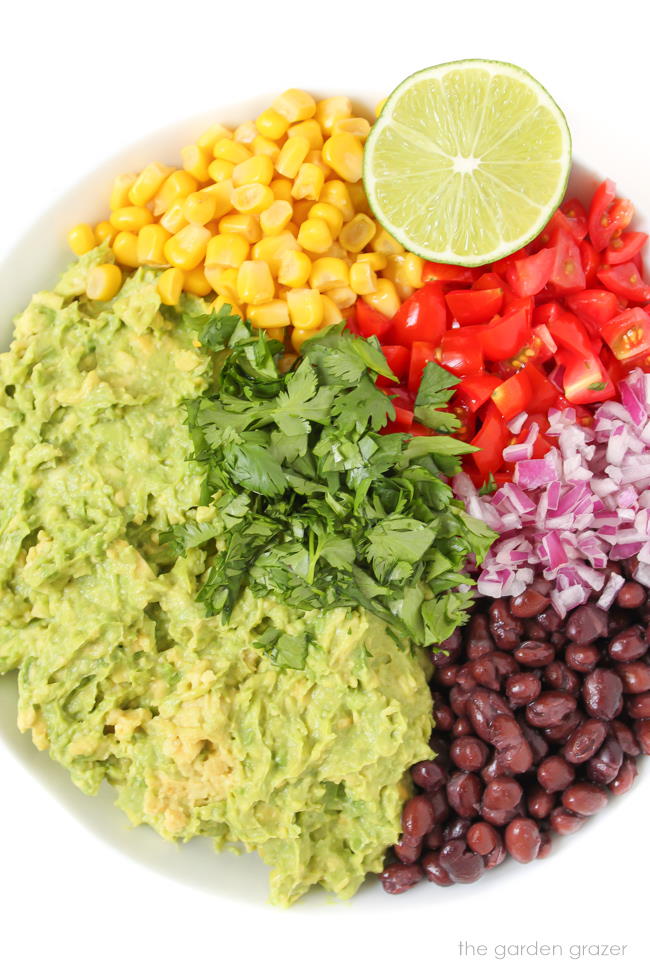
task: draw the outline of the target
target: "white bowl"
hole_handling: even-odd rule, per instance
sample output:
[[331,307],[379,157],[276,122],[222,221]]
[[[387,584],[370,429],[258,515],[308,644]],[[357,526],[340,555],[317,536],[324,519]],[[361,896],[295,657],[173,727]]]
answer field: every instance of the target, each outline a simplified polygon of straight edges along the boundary
[[[66,808],[83,826],[121,854],[177,880],[222,897],[261,904],[267,900],[267,869],[257,855],[234,856],[227,853],[215,856],[207,839],[196,839],[181,848],[165,842],[147,827],[131,829],[123,813],[113,806],[113,791],[105,784],[97,797],[86,797],[71,784],[67,771],[34,748],[29,735],[20,735],[16,728],[16,697],[15,674],[0,679],[0,735],[7,746],[53,798]],[[214,121],[234,126],[259,114],[272,101],[270,95],[216,109],[208,115],[197,116],[154,133],[118,153],[70,189],[31,227],[0,265],[0,350],[6,349],[12,336],[12,317],[25,307],[34,291],[50,288],[72,258],[66,243],[67,229],[79,222],[96,222],[106,216],[112,179],[119,173],[139,170],[152,160],[178,162],[180,147],[190,143]],[[624,800],[614,802],[597,820],[565,843],[560,856],[525,867],[509,862],[471,887],[454,887],[443,892],[424,883],[404,897],[386,897],[376,882],[368,881],[353,901],[354,908],[367,911],[428,909],[443,896],[446,903],[479,906],[498,892],[501,898],[513,891],[512,882],[517,881],[517,896],[524,896],[527,885],[534,892],[547,887],[550,894],[559,883],[572,883],[576,872],[591,859],[596,844],[613,843],[611,814],[617,817],[614,829],[633,829],[644,815],[649,789],[648,774]],[[605,173],[620,181],[621,189],[640,209],[636,222],[644,225],[643,213],[650,213],[650,192],[643,168],[630,163],[630,154],[622,154],[619,172]],[[588,198],[601,176],[597,176],[598,160],[593,159],[591,168],[575,162],[567,195]],[[385,93],[365,92],[359,96],[356,109],[372,118],[373,107]],[[328,901],[328,917],[332,910],[332,899],[314,892],[293,910],[310,911]],[[47,801],[44,797],[44,829],[47,829]]]

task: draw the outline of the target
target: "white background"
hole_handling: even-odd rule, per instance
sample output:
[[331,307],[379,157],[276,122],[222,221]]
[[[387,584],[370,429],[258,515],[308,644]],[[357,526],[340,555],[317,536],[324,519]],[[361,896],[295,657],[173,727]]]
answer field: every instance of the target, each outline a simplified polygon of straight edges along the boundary
[[[488,57],[518,62],[541,80],[568,113],[576,154],[611,177],[637,182],[621,189],[649,197],[648,24],[640,2],[443,2],[336,0],[325,3],[240,1],[62,2],[24,2],[3,13],[0,76],[3,151],[0,157],[0,258],[37,215],[78,178],[109,155],[147,132],[218,105],[298,85],[324,94],[329,89],[391,89],[404,76],[425,65],[466,57]],[[99,842],[44,790],[0,740],[0,971],[90,973],[147,971],[209,975],[223,971],[392,973],[402,969],[451,972],[528,971],[641,971],[648,949],[647,898],[640,887],[650,868],[648,833],[649,780],[545,863],[505,870],[473,888],[448,892],[431,886],[407,897],[285,912],[223,899],[151,872]],[[459,939],[488,945],[545,942],[563,945],[565,960],[468,960],[458,956]],[[576,943],[627,943],[625,959],[568,960],[569,946]]]

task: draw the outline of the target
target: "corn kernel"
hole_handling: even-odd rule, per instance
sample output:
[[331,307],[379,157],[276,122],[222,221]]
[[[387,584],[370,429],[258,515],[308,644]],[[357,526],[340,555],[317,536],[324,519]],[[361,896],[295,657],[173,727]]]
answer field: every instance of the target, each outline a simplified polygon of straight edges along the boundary
[[238,271],[237,282],[237,290],[240,302],[259,304],[271,300],[275,292],[275,287],[268,263],[259,260],[243,261]]
[[110,209],[113,210],[129,205],[129,192],[137,177],[137,173],[129,173],[117,176],[114,181],[110,198]]
[[256,215],[250,214],[231,213],[222,217],[218,225],[217,233],[222,234],[234,234],[243,237],[249,244],[253,244],[260,240],[262,236],[260,224],[260,220]]
[[135,206],[143,206],[155,197],[165,180],[173,171],[171,167],[158,162],[153,162],[146,166],[140,173],[130,188],[129,193],[129,201]]
[[355,213],[346,184],[340,180],[326,180],[318,202],[331,204],[340,210],[345,221],[351,220]]
[[296,199],[318,200],[324,183],[324,175],[321,169],[316,165],[312,163],[305,162],[301,166],[296,177],[292,190],[292,196]]
[[163,304],[173,306],[177,304],[180,298],[184,283],[184,274],[179,268],[170,268],[161,274],[157,280],[157,290]]
[[260,114],[255,121],[256,127],[260,135],[268,139],[275,140],[279,139],[286,134],[289,124],[288,120],[272,108],[270,108]]
[[296,352],[300,353],[303,343],[314,336],[316,330],[310,329],[305,329],[293,328],[291,335],[291,342],[292,346]]
[[354,184],[348,184],[347,186],[352,205],[356,213],[363,213],[372,216],[372,214],[362,181]]
[[171,205],[179,199],[184,198],[198,189],[198,182],[192,175],[184,170],[177,170],[168,176],[153,199],[153,212],[156,217],[167,211]]
[[291,197],[292,184],[290,180],[285,178],[276,178],[269,184],[276,200],[283,200],[292,203],[292,195]]
[[274,235],[283,231],[291,220],[293,213],[293,208],[289,202],[282,200],[276,200],[268,209],[261,213],[259,218],[262,231],[268,235]]
[[284,339],[286,328],[284,327],[279,327],[277,328],[271,328],[267,330],[268,338],[279,342],[284,345]]
[[207,246],[205,261],[208,267],[216,266],[237,268],[247,259],[249,251],[249,242],[244,236],[236,233],[220,233],[216,236],[212,237]]
[[190,224],[168,239],[164,246],[164,251],[167,262],[186,271],[192,270],[202,262],[205,256],[208,243],[210,239],[210,233],[206,228]]
[[345,286],[343,287],[331,289],[328,293],[328,297],[330,297],[341,310],[352,306],[357,301],[357,294],[349,287]]
[[343,320],[343,316],[339,308],[334,301],[330,298],[329,294],[322,294],[323,314],[321,327],[326,327],[330,325],[337,324]]
[[342,259],[349,268],[353,262],[353,260],[345,249],[337,241],[333,241],[332,245],[327,250],[322,253],[322,257],[328,257]]
[[349,281],[349,270],[347,265],[344,260],[331,257],[325,257],[317,259],[313,263],[310,278],[310,288],[322,291],[327,291],[333,288],[343,287],[348,285]]
[[268,139],[261,135],[257,135],[251,144],[251,148],[254,154],[267,156],[273,161],[275,161],[279,155],[280,149],[279,145],[274,141]]
[[295,328],[306,330],[315,330],[321,325],[323,316],[323,305],[320,293],[316,289],[299,288],[290,290],[287,294],[287,300],[291,322]]
[[257,183],[247,184],[234,188],[231,195],[231,203],[233,208],[239,212],[250,214],[259,214],[263,211],[269,208],[274,201],[273,193],[270,187]]
[[333,238],[337,238],[343,226],[343,216],[341,212],[337,207],[330,203],[318,202],[311,206],[307,215],[312,218],[319,218],[325,220],[329,227]]
[[214,202],[215,207],[214,218],[218,220],[227,214],[232,210],[232,202],[233,187],[232,183],[229,179],[225,179],[217,183],[212,184],[203,188],[202,194],[211,198]]
[[244,145],[228,138],[222,138],[217,141],[213,148],[213,155],[215,159],[222,159],[231,162],[236,165],[250,158],[252,154]]
[[331,231],[328,224],[323,220],[319,218],[309,218],[301,224],[298,235],[298,243],[306,250],[315,253],[321,253],[329,248],[333,241]]
[[346,134],[354,136],[362,140],[366,139],[370,130],[370,124],[368,120],[362,117],[349,117],[351,118],[340,119],[335,122],[332,129],[332,135]]
[[300,89],[288,89],[274,100],[271,108],[291,123],[303,121],[312,118],[316,111],[316,102],[310,94]]
[[67,236],[68,245],[76,256],[81,256],[93,249],[96,245],[96,241],[94,232],[91,226],[86,223],[80,223],[71,229]]
[[363,160],[363,147],[360,139],[348,134],[331,135],[324,144],[322,152],[325,163],[347,182],[354,183],[361,179]]
[[201,297],[205,297],[213,290],[205,275],[203,267],[199,266],[184,273],[183,289],[189,293]]
[[365,294],[364,299],[368,305],[385,315],[388,318],[392,318],[397,312],[400,306],[400,300],[393,282],[385,278],[379,278],[376,292]]
[[247,146],[251,145],[258,134],[258,131],[254,121],[250,120],[239,125],[235,130],[233,137],[235,141]]
[[138,239],[135,233],[127,231],[121,231],[117,233],[112,245],[112,249],[116,259],[119,263],[125,266],[134,268],[139,266],[137,250],[138,250]]
[[218,295],[212,303],[211,307],[216,311],[219,311],[225,305],[229,305],[231,314],[236,315],[242,318],[244,317],[241,309],[234,301],[230,301],[222,295]]
[[197,225],[202,226],[213,220],[216,214],[217,202],[213,194],[205,193],[199,191],[188,196],[184,202],[184,215],[188,222]]
[[95,238],[98,244],[106,243],[111,244],[116,234],[115,228],[111,225],[109,221],[101,221],[95,226],[94,230]]
[[275,168],[282,175],[291,179],[295,178],[310,149],[308,140],[303,136],[295,136],[287,140],[282,147],[276,161]]
[[153,222],[153,217],[150,211],[146,207],[136,206],[126,206],[113,211],[110,215],[110,223],[118,230],[137,232],[144,226]]
[[231,180],[235,166],[232,162],[222,159],[215,159],[208,165],[208,173],[210,178],[216,183],[226,180]]
[[224,298],[234,306],[238,299],[237,286],[237,269],[233,268],[224,268],[220,266],[212,266],[205,265],[204,272],[206,278],[216,293]]
[[139,265],[146,265],[159,266],[167,263],[164,252],[164,245],[171,235],[159,224],[151,224],[142,228],[138,234],[137,256]]
[[212,154],[213,147],[217,140],[223,138],[233,138],[233,132],[219,123],[215,123],[202,133],[196,144],[202,149]]
[[319,150],[310,150],[305,161],[317,166],[322,172],[325,180],[329,179],[332,175],[332,171],[328,165],[324,162],[322,152]]
[[334,96],[317,102],[316,113],[316,118],[324,132],[329,135],[333,132],[333,128],[337,121],[352,116],[352,107],[351,100],[345,96]]
[[375,222],[366,215],[362,213],[358,213],[351,221],[344,225],[339,235],[339,241],[344,248],[353,253],[360,252],[374,237],[377,229]]
[[262,155],[260,156],[254,156],[236,165],[232,175],[233,185],[237,187],[248,184],[253,184],[257,183],[268,186],[273,178],[274,168],[273,161],[267,156]]
[[291,126],[288,130],[288,137],[302,136],[308,139],[311,150],[321,150],[323,143],[323,135],[319,123],[314,119],[310,119],[297,123]]
[[357,261],[351,267],[349,271],[349,280],[350,286],[357,294],[362,295],[375,292],[377,289],[378,277],[368,261]]
[[381,113],[382,112],[388,98],[384,98],[378,102],[375,108],[375,116],[378,118]]
[[290,322],[287,301],[279,299],[275,299],[258,304],[249,304],[247,310],[247,317],[253,326],[257,328],[273,329],[287,327]]
[[403,276],[405,284],[415,289],[422,287],[423,281],[424,262],[422,258],[415,254],[405,253],[403,263]]
[[114,264],[105,263],[94,267],[89,272],[86,287],[86,293],[89,299],[103,302],[111,300],[119,292],[122,282],[122,271]]
[[288,251],[293,251],[300,250],[297,240],[293,234],[286,230],[279,234],[263,238],[252,247],[251,252],[252,258],[256,260],[264,260],[270,265],[272,276],[277,277],[278,272],[282,255]]
[[357,254],[356,260],[359,262],[368,262],[374,271],[380,271],[386,268],[388,261],[387,256],[383,254],[375,252],[364,252]]
[[301,251],[295,250],[289,250],[282,255],[277,273],[277,278],[279,283],[291,288],[300,288],[304,286],[310,277],[312,267],[312,263],[309,257]]
[[171,234],[175,234],[188,224],[184,214],[184,199],[179,199],[171,205],[159,220],[160,225]]
[[181,149],[181,157],[183,169],[188,172],[199,182],[207,182],[209,178],[208,167],[211,160],[206,150],[196,145],[190,145]]
[[[411,295],[415,287],[421,287],[423,263],[422,259],[414,255],[404,253],[404,254],[389,255],[387,259],[387,266],[382,276],[394,282],[399,297],[403,301]],[[410,260],[415,257],[415,261]]]

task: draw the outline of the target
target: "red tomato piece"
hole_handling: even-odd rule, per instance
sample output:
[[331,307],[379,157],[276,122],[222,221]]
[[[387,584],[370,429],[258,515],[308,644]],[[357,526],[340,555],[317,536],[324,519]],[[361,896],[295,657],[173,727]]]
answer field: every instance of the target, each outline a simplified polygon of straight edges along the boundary
[[532,298],[517,299],[517,304],[502,316],[481,330],[481,342],[485,358],[492,361],[496,361],[511,358],[531,340]]
[[598,272],[598,277],[604,285],[616,294],[631,301],[642,302],[650,302],[650,286],[642,278],[635,264],[632,261],[614,266],[602,266]]
[[390,397],[396,407],[399,406],[405,409],[409,409],[412,411],[414,407],[415,396],[409,391],[403,387],[392,386],[385,389],[386,394]]
[[401,306],[392,320],[390,338],[394,344],[410,346],[415,342],[427,342],[438,343],[447,327],[447,312],[442,285],[436,281],[431,281],[413,293]]
[[592,199],[588,217],[589,236],[594,247],[599,251],[605,249],[616,235],[621,233],[629,223],[634,213],[634,208],[629,200],[615,197],[616,190],[615,185],[611,180],[605,180],[596,190]]
[[440,345],[440,365],[457,376],[466,376],[481,372],[483,368],[483,358],[481,344],[476,337],[476,333],[468,328],[450,330],[443,335]]
[[606,249],[604,256],[604,263],[611,265],[617,265],[632,260],[642,249],[648,239],[648,235],[640,232],[628,232],[614,238]]
[[472,284],[478,273],[478,269],[426,261],[424,265],[423,276],[423,281],[437,281],[449,283],[466,284]]
[[510,433],[503,418],[494,403],[490,401],[485,411],[481,428],[470,443],[480,449],[471,456],[471,461],[484,479],[498,471],[503,464],[503,450],[510,441]]
[[461,325],[474,325],[488,322],[492,317],[500,312],[502,307],[504,294],[501,288],[493,289],[467,290],[457,290],[448,292],[445,296],[446,302],[454,318]]
[[500,385],[500,378],[487,374],[479,374],[481,375],[469,376],[463,379],[457,388],[457,394],[463,403],[467,405],[468,410],[473,413],[480,409],[490,398],[495,389]]
[[505,275],[509,267],[511,267],[514,262],[527,256],[529,252],[527,248],[525,247],[493,263],[491,268],[494,273]]
[[363,337],[368,338],[374,335],[381,340],[387,333],[391,325],[391,320],[376,310],[367,305],[362,299],[358,299],[356,303],[356,322],[358,331]]
[[592,354],[590,339],[584,326],[574,314],[562,310],[553,321],[549,321],[547,326],[552,337],[561,348],[586,358]]
[[462,425],[454,431],[453,435],[459,439],[469,442],[475,434],[476,430],[476,414],[470,410],[465,402],[459,400],[450,407],[451,411],[457,416]]
[[601,334],[604,340],[608,344],[616,358],[623,361],[637,357],[650,352],[650,316],[642,309],[637,307],[629,309],[614,317],[604,324],[601,329]]
[[537,295],[547,283],[555,266],[556,258],[556,251],[554,247],[540,249],[537,253],[515,261],[513,265],[508,268],[506,276],[509,285],[516,296],[523,297]]
[[532,388],[524,369],[510,377],[498,386],[492,394],[491,398],[503,418],[507,421],[528,408],[532,394]]
[[491,271],[481,274],[475,281],[471,287],[475,290],[487,290],[500,289],[505,290],[505,280],[499,275]]
[[412,346],[408,380],[408,388],[413,394],[417,394],[422,378],[425,366],[429,361],[438,361],[437,346],[429,342],[425,342],[415,341]]
[[573,236],[576,241],[580,242],[586,237],[588,230],[587,212],[581,202],[574,198],[572,198],[561,205],[561,210],[567,221],[570,225]]
[[553,320],[561,313],[562,308],[556,300],[550,301],[534,307],[532,318],[533,325],[544,325]]
[[558,229],[551,238],[555,249],[555,262],[549,280],[554,287],[555,293],[562,295],[584,289],[586,285],[586,279],[581,260],[579,247],[569,230]]
[[583,405],[602,401],[615,397],[616,389],[598,356],[590,351],[585,354],[581,354],[565,349],[558,352],[558,360],[564,367],[563,384],[565,396],[569,403]]
[[529,363],[519,375],[525,375],[528,381],[531,390],[529,402],[527,410],[546,411],[556,405],[558,399],[559,391],[551,382],[544,373],[540,370],[532,363]]
[[546,226],[532,243],[531,248],[534,252],[546,247],[550,245],[554,237],[559,231],[563,231],[573,237],[574,235],[573,227],[570,221],[561,210],[556,210],[553,214]]
[[412,427],[414,415],[411,410],[395,405],[395,419],[388,421],[381,431],[383,433],[409,433]]
[[[410,351],[405,346],[393,345],[383,345],[382,350],[383,354],[390,369],[400,382],[405,380],[408,374],[410,355]],[[393,381],[385,377],[379,376],[377,380],[377,385],[384,388],[393,386]]]
[[588,289],[567,296],[566,302],[573,313],[591,328],[597,330],[606,322],[617,314],[619,310],[617,298],[612,292],[601,289]]
[[580,242],[579,247],[581,261],[585,276],[585,280],[586,288],[593,288],[598,286],[597,271],[601,263],[600,256],[598,252],[590,241],[585,240]]

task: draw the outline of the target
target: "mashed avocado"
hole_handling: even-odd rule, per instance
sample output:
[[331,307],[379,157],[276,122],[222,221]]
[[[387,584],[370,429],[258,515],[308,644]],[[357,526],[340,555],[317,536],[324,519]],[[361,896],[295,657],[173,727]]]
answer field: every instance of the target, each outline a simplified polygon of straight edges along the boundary
[[[111,257],[101,248],[71,267],[53,292],[37,294],[17,321],[13,346],[0,359],[0,673],[19,668],[19,726],[66,768],[79,789],[95,794],[104,778],[117,789],[117,802],[135,824],[146,823],[171,840],[210,835],[218,848],[231,841],[257,851],[271,867],[272,900],[288,905],[316,883],[344,897],[354,894],[367,872],[381,870],[385,848],[396,840],[408,766],[430,755],[431,706],[423,658],[394,643],[383,624],[363,611],[297,612],[271,600],[244,595],[227,624],[206,614],[196,597],[205,565],[202,551],[175,560],[157,538],[160,531],[183,520],[199,501],[200,475],[187,460],[190,448],[182,403],[205,387],[208,359],[193,345],[194,333],[182,324],[172,328],[160,313],[154,271],[137,271],[112,303],[92,303],[82,297],[88,268]],[[269,627],[310,639],[305,669],[278,668],[258,643]],[[211,517],[211,510],[198,508],[197,518]]]

